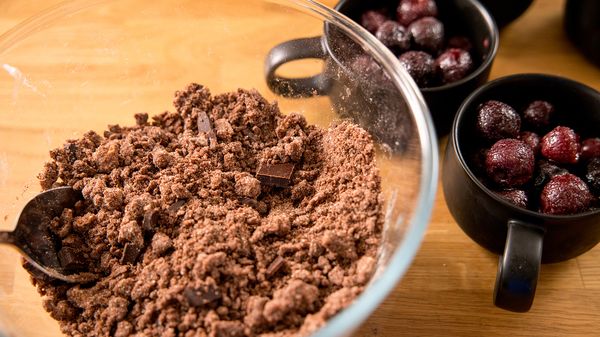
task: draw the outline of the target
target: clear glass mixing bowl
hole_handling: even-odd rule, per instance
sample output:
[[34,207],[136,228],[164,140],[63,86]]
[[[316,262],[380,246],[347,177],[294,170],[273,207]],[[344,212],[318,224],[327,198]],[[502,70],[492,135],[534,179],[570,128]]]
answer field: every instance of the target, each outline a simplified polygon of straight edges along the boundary
[[[347,336],[358,327],[394,287],[408,267],[418,249],[431,212],[437,181],[437,143],[427,108],[416,85],[401,68],[396,58],[372,36],[352,21],[311,0],[251,0],[153,1],[125,0],[121,1],[69,1],[36,15],[0,36],[0,230],[12,230],[17,213],[27,200],[41,190],[35,178],[50,150],[90,129],[101,132],[109,124],[133,125],[133,113],[148,112],[152,115],[172,108],[173,93],[191,82],[202,83],[216,93],[243,88],[256,88],[270,100],[278,100],[282,111],[303,113],[311,123],[326,127],[339,118],[353,118],[374,134],[379,146],[377,157],[386,204],[386,223],[377,272],[366,290],[352,305],[329,321],[315,336]],[[366,76],[341,59],[325,61],[341,63],[335,72],[327,75],[333,82],[340,73],[351,80],[346,84],[347,92],[334,99],[323,97],[292,99],[279,97],[268,89],[265,79],[265,58],[274,46],[290,39],[323,35],[324,25],[334,32],[330,39],[344,39],[344,54],[369,55],[382,67],[385,77]],[[42,308],[42,301],[20,264],[19,254],[3,245],[0,250],[0,335],[25,337],[60,336],[58,325]],[[317,60],[293,63],[279,70],[280,74],[292,77],[313,75],[323,70],[324,62]]]

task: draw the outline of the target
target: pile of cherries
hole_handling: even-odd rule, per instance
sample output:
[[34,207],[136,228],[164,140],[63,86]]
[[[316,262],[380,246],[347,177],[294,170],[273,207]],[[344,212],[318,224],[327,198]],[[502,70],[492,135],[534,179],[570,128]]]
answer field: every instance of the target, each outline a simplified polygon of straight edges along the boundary
[[[582,141],[576,131],[566,126],[552,124],[555,108],[551,103],[544,101],[534,101],[520,114],[512,107],[502,102],[491,100],[481,104],[478,108],[475,128],[483,140],[482,144],[494,144],[475,151],[474,163],[484,174],[482,181],[499,195],[517,206],[547,214],[560,215],[576,214],[590,210],[597,206],[600,195],[600,138],[589,138]],[[542,132],[547,132],[541,137]]]
[[422,88],[439,86],[457,81],[468,75],[473,70],[473,60],[470,53],[473,44],[466,37],[458,36],[450,38],[446,42],[444,24],[437,19],[438,9],[435,0],[400,0],[395,15],[389,15],[386,10],[369,10],[361,15],[361,25],[371,32],[386,46],[397,55],[400,61],[417,84]]

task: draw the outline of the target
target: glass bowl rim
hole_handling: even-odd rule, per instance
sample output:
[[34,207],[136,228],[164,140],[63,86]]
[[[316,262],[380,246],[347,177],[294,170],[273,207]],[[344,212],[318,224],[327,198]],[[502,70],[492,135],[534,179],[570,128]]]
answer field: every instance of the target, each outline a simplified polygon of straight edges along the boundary
[[[368,31],[344,15],[314,0],[258,0],[298,9],[303,13],[333,24],[349,35],[377,60],[390,78],[404,95],[415,122],[420,147],[421,159],[420,180],[414,210],[410,219],[405,219],[408,226],[400,244],[394,251],[386,268],[349,306],[328,320],[326,324],[314,333],[311,337],[323,337],[347,334],[357,329],[372,313],[393,289],[409,267],[420,246],[430,219],[438,183],[439,159],[437,138],[429,110],[419,89],[408,73],[404,70],[395,56]],[[26,19],[4,33],[0,35],[0,57],[22,40],[42,29],[45,24],[50,23],[64,16],[69,15],[93,6],[116,1],[117,0],[68,0],[46,9]]]

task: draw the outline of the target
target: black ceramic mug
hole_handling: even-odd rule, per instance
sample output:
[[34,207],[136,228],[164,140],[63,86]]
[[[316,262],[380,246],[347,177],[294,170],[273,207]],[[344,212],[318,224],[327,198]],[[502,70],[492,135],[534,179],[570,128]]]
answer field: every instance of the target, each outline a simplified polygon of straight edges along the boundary
[[548,75],[524,74],[505,77],[488,83],[469,96],[460,108],[455,119],[445,155],[442,177],[443,188],[449,210],[464,232],[480,245],[501,256],[499,262],[493,302],[499,307],[516,312],[529,311],[533,301],[541,263],[559,262],[573,258],[587,251],[600,242],[600,210],[567,216],[547,215],[518,207],[501,198],[483,184],[477,177],[476,163],[471,155],[478,145],[475,130],[477,107],[482,103],[492,99],[502,101],[518,109],[523,108],[533,100],[545,100],[553,103],[558,114],[553,117],[556,123],[574,128],[582,138],[597,137],[600,133],[600,93],[582,84],[566,79]]
[[566,32],[569,38],[581,51],[589,60],[600,66],[600,1],[596,0],[568,0],[565,6],[564,23]]
[[494,18],[499,28],[502,28],[518,18],[529,8],[533,1],[534,0],[479,0],[487,9]]
[[[360,46],[353,43],[326,24],[323,36],[300,39],[285,42],[273,48],[267,57],[265,73],[269,88],[277,94],[288,97],[309,97],[317,95],[329,95],[334,107],[343,113],[355,108],[345,106],[349,100],[343,99],[349,95],[363,97],[368,100],[373,94],[373,90],[360,88],[353,85],[352,72],[347,70],[353,60],[361,53]],[[439,16],[449,36],[455,33],[468,37],[473,44],[472,54],[475,61],[475,70],[463,79],[443,86],[421,89],[432,116],[438,135],[442,136],[448,133],[457,108],[467,95],[487,81],[498,47],[498,31],[493,19],[482,5],[475,0],[438,0]],[[356,21],[360,21],[361,14],[370,9],[385,8],[394,13],[400,0],[380,0],[374,1],[342,0],[335,6],[336,10]],[[277,69],[285,63],[302,59],[322,59],[325,63],[323,72],[310,78],[287,78],[277,75]],[[375,95],[380,96],[386,93],[375,90]]]

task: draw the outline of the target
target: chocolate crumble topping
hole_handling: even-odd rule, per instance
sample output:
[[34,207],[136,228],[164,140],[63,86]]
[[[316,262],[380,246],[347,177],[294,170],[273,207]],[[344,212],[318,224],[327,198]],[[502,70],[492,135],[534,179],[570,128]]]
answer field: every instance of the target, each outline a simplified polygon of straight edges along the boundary
[[52,230],[60,246],[65,268],[85,268],[102,276],[89,284],[69,284],[31,274],[33,282],[44,299],[44,307],[68,336],[183,336],[187,337],[256,336],[303,336],[314,332],[361,293],[375,268],[383,221],[379,173],[374,162],[374,146],[368,132],[346,121],[325,130],[311,125],[299,114],[282,115],[276,104],[267,102],[258,92],[245,90],[213,96],[208,89],[196,83],[175,94],[175,110],[149,118],[146,113],[135,114],[135,127],[112,125],[101,135],[91,131],[50,152],[52,160],[45,164],[39,178],[43,190],[67,184],[82,192],[84,200],[54,220]]

